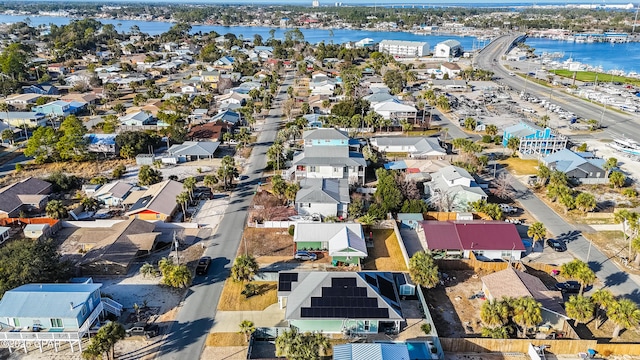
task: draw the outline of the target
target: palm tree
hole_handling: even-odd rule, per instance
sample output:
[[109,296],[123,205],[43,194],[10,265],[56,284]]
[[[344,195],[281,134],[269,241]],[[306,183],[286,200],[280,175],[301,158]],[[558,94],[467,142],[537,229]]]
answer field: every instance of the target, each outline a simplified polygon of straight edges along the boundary
[[637,306],[632,300],[626,299],[621,299],[616,301],[608,308],[607,313],[608,318],[614,322],[615,326],[612,335],[613,338],[618,337],[621,330],[636,327],[640,319],[640,311]]
[[591,299],[591,298],[580,295],[573,295],[569,297],[569,301],[565,304],[565,308],[567,315],[575,320],[575,326],[577,326],[581,323],[584,323],[590,320],[594,315],[594,304]]
[[285,160],[283,154],[284,150],[284,145],[280,142],[274,142],[273,145],[268,148],[267,153],[267,157],[272,163],[275,162],[276,166],[276,170],[280,170],[280,162]]
[[211,189],[212,193],[213,191],[213,186],[219,182],[219,179],[214,175],[205,175],[203,179],[203,184]]
[[53,219],[62,219],[67,217],[68,212],[62,201],[58,200],[52,200],[47,203],[45,209],[46,215]]
[[242,255],[236,258],[231,270],[232,278],[236,281],[246,282],[251,280],[256,273],[260,269],[255,259],[252,255],[246,255]]
[[537,325],[542,321],[541,312],[541,304],[532,297],[522,297],[514,300],[511,304],[513,312],[513,320],[520,328],[523,335],[526,335],[529,329]]
[[107,353],[107,359],[113,359],[114,357],[113,351],[116,343],[125,337],[126,332],[123,326],[117,322],[108,322],[99,329],[97,333],[92,339],[88,347],[84,350],[82,354],[84,358],[93,359],[102,358],[103,354]]
[[185,265],[171,265],[168,269],[163,276],[162,282],[166,285],[178,288],[182,288],[187,287],[191,283],[192,279],[192,275],[190,269]]
[[492,327],[494,328],[487,327],[483,327],[481,331],[481,336],[496,339],[508,339],[509,337],[509,328],[506,326],[500,326],[496,327]]
[[218,170],[218,176],[223,179],[225,191],[232,184],[233,178],[239,175],[239,173],[235,165],[235,161],[232,156],[227,155],[223,157],[220,168]]
[[493,124],[490,124],[486,126],[485,131],[488,135],[493,136],[497,135],[498,131],[498,130],[497,126]]
[[176,196],[176,202],[178,202],[181,206],[183,211],[184,217],[185,221],[186,220],[187,214],[186,209],[186,205],[189,201],[190,197],[188,193],[186,192],[182,192]]
[[576,196],[575,201],[576,208],[584,212],[588,212],[593,210],[597,206],[596,201],[595,196],[589,193],[582,192]]
[[626,181],[626,177],[622,172],[618,171],[614,171],[610,173],[609,178],[609,183],[616,189],[621,187],[624,186],[624,185]]
[[551,171],[550,170],[547,166],[540,164],[538,167],[537,175],[538,179],[538,183],[542,185],[545,185],[549,179],[551,175]]
[[566,277],[575,279],[579,281],[581,285],[580,291],[580,295],[582,295],[585,285],[592,284],[596,277],[594,272],[589,267],[586,263],[578,259],[575,259],[562,265],[561,270],[562,274]]
[[157,276],[157,271],[154,266],[147,262],[146,262],[141,266],[140,270],[140,274],[145,278],[148,276],[153,276],[153,277]]
[[603,315],[606,314],[606,310],[616,301],[614,297],[610,291],[605,289],[598,289],[590,297],[592,301],[596,307],[595,311],[596,325],[596,330],[602,325],[603,321]]
[[500,327],[504,326],[509,320],[510,310],[507,298],[502,300],[493,300],[487,301],[482,304],[480,316],[482,320],[487,326],[491,328]]
[[253,322],[248,320],[243,320],[239,325],[240,330],[239,332],[240,334],[244,334],[245,336],[246,341],[249,342],[250,337],[256,329]]
[[409,261],[409,273],[414,283],[427,288],[433,288],[440,282],[438,267],[435,263],[431,254],[425,251],[421,251],[414,254]]
[[520,139],[515,137],[510,137],[507,141],[507,149],[508,147],[511,151],[512,149],[512,156],[515,156],[520,146]]
[[[540,241],[544,241],[547,232],[546,228],[542,222],[536,222],[529,226],[529,227],[527,231],[527,235],[532,238],[534,242]],[[544,247],[544,242],[543,245]]]
[[193,191],[195,188],[197,181],[194,177],[189,177],[184,179],[183,184],[183,188],[188,192],[189,198],[192,202],[193,200]]
[[[639,221],[640,217],[640,213],[633,212],[626,210],[618,210],[614,215],[614,223],[622,223],[623,227],[623,236],[625,241],[629,241],[629,257],[631,256],[631,252],[632,248],[631,239],[636,236],[637,236],[640,225]],[[628,227],[633,230],[631,236],[628,235]]]
[[86,196],[82,198],[81,203],[86,211],[93,211],[97,209],[98,205],[97,201],[95,198]]

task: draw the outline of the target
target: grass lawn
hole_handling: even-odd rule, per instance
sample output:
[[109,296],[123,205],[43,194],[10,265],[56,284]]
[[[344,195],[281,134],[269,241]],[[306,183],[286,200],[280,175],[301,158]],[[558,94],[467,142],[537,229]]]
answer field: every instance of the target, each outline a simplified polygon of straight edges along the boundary
[[384,154],[387,159],[398,158],[406,158],[408,157],[408,153],[406,152],[386,152]]
[[537,173],[537,169],[538,161],[534,159],[532,160],[527,160],[515,157],[510,157],[504,160],[499,160],[499,164],[506,167],[508,170],[513,172],[517,175],[534,175]]
[[435,135],[439,133],[440,132],[440,128],[433,128],[428,130],[422,131],[408,131],[407,134],[409,136],[423,136],[427,137]]
[[406,265],[399,246],[397,237],[392,229],[373,229],[374,247],[368,249],[369,256],[363,265],[363,269],[369,270],[390,271],[407,271]]
[[241,293],[244,288],[244,284],[239,282],[235,282],[231,279],[228,279],[225,284],[218,306],[218,310],[225,311],[261,311],[265,309],[269,306],[277,302],[277,282],[252,282],[260,287],[259,294],[246,299]]
[[219,347],[232,346],[247,346],[246,338],[244,334],[236,333],[210,333],[207,337],[206,342],[206,346],[215,346]]
[[[621,76],[613,76],[609,74],[598,73],[591,71],[575,71],[576,80],[584,82],[595,82],[596,76],[598,76],[598,82],[601,83],[618,82],[627,84],[640,85],[640,80]],[[549,71],[556,74],[556,75],[568,78],[573,78],[574,71],[564,70],[551,70]]]

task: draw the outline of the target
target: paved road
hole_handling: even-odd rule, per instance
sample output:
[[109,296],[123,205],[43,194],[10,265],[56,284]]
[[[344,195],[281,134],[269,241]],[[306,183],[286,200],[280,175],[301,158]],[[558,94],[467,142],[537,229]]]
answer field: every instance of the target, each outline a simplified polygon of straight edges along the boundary
[[[247,218],[247,211],[262,175],[263,170],[266,165],[266,151],[274,139],[278,128],[278,121],[281,117],[281,109],[275,109],[270,111],[267,123],[260,132],[244,173],[249,177],[237,184],[230,199],[230,203],[216,233],[207,240],[207,246],[204,255],[212,257],[212,264],[206,277],[200,276],[196,277],[191,288],[190,288],[173,324],[161,347],[158,359],[167,360],[186,360],[199,359],[204,348],[206,338],[215,321],[216,310],[225,280],[228,276],[239,245]],[[279,91],[277,98],[283,101],[287,98],[286,89],[294,80],[290,75],[285,80]]]
[[[517,194],[515,198],[519,201],[521,205],[539,221],[543,222],[548,231],[556,238],[564,240],[567,244],[568,251],[581,261],[587,261],[587,255],[589,265],[603,283],[603,287],[607,288],[617,295],[622,295],[640,303],[640,285],[624,271],[619,268],[614,262],[593,245],[589,251],[589,241],[581,235],[579,229],[568,223],[531,192],[529,188],[513,177],[511,183]],[[498,173],[507,171],[502,169]]]
[[552,102],[559,104],[566,110],[570,111],[583,118],[588,119],[602,120],[602,124],[605,128],[602,133],[593,133],[599,137],[621,137],[625,136],[634,140],[640,141],[639,121],[640,117],[636,115],[619,113],[612,110],[603,110],[603,106],[580,99],[566,93],[557,87],[553,92],[552,88],[540,85],[517,76],[509,76],[507,71],[499,61],[511,42],[519,35],[504,35],[494,40],[479,53],[475,60],[476,66],[494,72],[496,76],[501,77],[501,82],[520,92],[526,88],[527,92],[541,99],[551,97]]

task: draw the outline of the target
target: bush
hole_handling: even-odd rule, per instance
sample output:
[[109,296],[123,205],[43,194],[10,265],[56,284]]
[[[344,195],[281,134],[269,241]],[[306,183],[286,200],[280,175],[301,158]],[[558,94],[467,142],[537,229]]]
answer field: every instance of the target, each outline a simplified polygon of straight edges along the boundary
[[429,335],[430,334],[432,329],[431,324],[427,323],[425,323],[421,325],[421,330],[427,335]]
[[624,189],[622,192],[623,195],[629,198],[636,198],[638,194],[636,190],[631,188],[626,188],[628,189]]
[[494,140],[494,144],[499,145],[501,145],[503,140],[503,137],[499,135],[495,136],[493,140]]
[[113,170],[112,175],[113,178],[118,179],[122,177],[126,171],[126,167],[124,165],[120,164]]
[[295,225],[290,225],[288,229],[288,231],[289,235],[293,236],[294,234],[295,229]]
[[258,292],[258,286],[255,284],[251,283],[247,283],[246,285],[245,283],[244,290],[240,293],[246,297],[244,298],[249,298],[256,295]]
[[16,172],[20,172],[20,171],[24,170],[24,164],[20,163],[16,163],[15,166],[15,170]]
[[492,141],[492,137],[489,135],[483,135],[482,138],[482,142],[485,143],[491,143]]

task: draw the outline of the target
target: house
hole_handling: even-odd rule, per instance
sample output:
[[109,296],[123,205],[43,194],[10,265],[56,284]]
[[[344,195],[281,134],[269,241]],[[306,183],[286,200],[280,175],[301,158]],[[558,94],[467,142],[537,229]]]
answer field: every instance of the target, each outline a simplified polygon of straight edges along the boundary
[[307,178],[300,181],[300,189],[296,195],[295,202],[296,209],[299,215],[307,216],[317,214],[327,217],[331,216],[341,218],[346,218],[348,214],[348,206],[350,202],[349,189],[348,183],[346,179],[317,179]]
[[441,70],[443,74],[447,74],[448,78],[451,79],[455,78],[459,76],[461,72],[461,68],[457,64],[449,62],[444,62],[441,65],[440,71]]
[[320,114],[307,114],[302,116],[307,122],[307,123],[306,127],[311,128],[321,128],[324,122],[320,119],[324,116]]
[[15,127],[20,127],[24,129],[25,126],[32,128],[34,128],[47,125],[47,118],[44,113],[28,112],[8,111],[10,112],[0,112],[0,120],[5,123]]
[[12,95],[6,98],[5,102],[10,105],[17,108],[25,108],[31,104],[35,104],[42,95],[37,94],[33,93],[26,93],[24,94],[20,94]]
[[405,321],[399,299],[399,286],[396,279],[405,275],[382,272],[334,272],[317,271],[313,272],[279,272],[278,277],[278,302],[281,308],[285,308],[285,319],[291,327],[295,327],[301,332],[319,331],[326,334],[374,334],[387,331],[398,333]]
[[44,223],[42,224],[28,224],[24,227],[23,231],[25,238],[35,239],[37,240],[49,237],[52,233],[52,230],[49,224]]
[[124,199],[130,194],[134,187],[133,185],[117,180],[118,181],[113,181],[102,186],[94,192],[91,196],[96,199],[100,202],[108,206],[112,207],[121,206]]
[[227,104],[237,104],[241,106],[245,106],[246,102],[250,97],[246,94],[239,93],[234,91],[229,92],[229,93],[221,95],[215,97],[216,102],[219,106]]
[[400,227],[405,228],[413,229],[417,229],[424,220],[424,217],[422,213],[397,213],[397,219],[400,223]]
[[80,260],[79,266],[83,275],[126,275],[130,266],[131,262],[143,255],[147,254],[152,250],[159,232],[154,232],[155,226],[152,222],[132,218],[125,221],[118,222],[107,229],[103,228],[88,229],[79,241],[83,244],[92,244],[91,248]]
[[591,152],[574,152],[565,148],[548,155],[541,160],[551,171],[556,170],[566,174],[568,179],[575,183],[586,183],[591,184],[608,183],[608,172],[603,168],[605,161],[604,159],[595,157]]
[[392,55],[396,57],[421,57],[429,55],[429,46],[427,42],[408,41],[390,40],[382,40],[378,46],[378,51],[382,53],[386,53]]
[[212,117],[211,122],[218,122],[218,121],[229,124],[234,126],[239,124],[241,121],[241,116],[239,112],[237,112],[229,110],[225,110],[220,112]]
[[23,94],[30,94],[47,95],[45,96],[52,95],[60,95],[59,90],[56,86],[45,83],[40,84],[34,84],[22,87]]
[[31,177],[19,182],[0,188],[0,218],[6,218],[17,217],[21,211],[39,211],[43,210],[48,198],[48,194],[51,192],[52,186],[50,183],[36,178]]
[[0,244],[5,242],[5,241],[9,239],[10,235],[10,232],[11,228],[2,226],[0,226]]
[[207,141],[185,141],[184,143],[172,145],[168,151],[171,156],[177,158],[178,162],[194,161],[203,158],[207,158],[212,159],[215,152],[220,144],[219,142]]
[[115,155],[119,154],[119,149],[116,143],[116,134],[87,134],[83,136],[87,141],[87,151],[95,153],[101,153],[107,155]]
[[542,317],[542,324],[561,331],[567,326],[566,322],[569,318],[566,313],[563,307],[563,297],[560,291],[549,290],[545,284],[537,277],[515,269],[510,266],[506,269],[482,277],[483,291],[488,300],[501,299],[505,297],[517,298],[524,297],[532,297],[542,305],[541,313]]
[[447,40],[437,44],[435,48],[433,56],[435,57],[442,58],[457,57],[461,56],[463,52],[462,47],[459,41],[455,40]]
[[393,99],[393,100],[386,101],[378,103],[372,106],[373,110],[384,118],[394,120],[398,124],[403,120],[409,121],[411,122],[416,120],[417,114],[417,110],[415,106],[405,104],[398,100]]
[[55,116],[65,117],[75,113],[78,111],[78,107],[72,105],[72,103],[60,100],[56,100],[46,104],[32,107],[32,112]]
[[363,231],[361,224],[355,223],[322,223],[312,222],[310,223],[299,223],[295,226],[294,233],[294,242],[297,250],[304,250],[327,251],[329,256],[331,256],[334,263],[338,262],[351,265],[360,265],[361,260],[369,255],[368,254]]
[[139,198],[129,209],[125,214],[131,218],[147,220],[151,220],[170,221],[175,212],[179,208],[176,197],[184,190],[182,184],[176,181],[170,180],[166,180],[150,186],[143,192]]
[[222,141],[223,133],[232,132],[233,126],[230,124],[219,121],[215,122],[210,122],[198,125],[193,126],[189,132],[188,137],[190,140],[197,141],[213,141],[217,142]]
[[76,344],[81,352],[83,338],[96,323],[99,317],[106,312],[112,313],[117,317],[121,315],[122,305],[108,298],[101,298],[101,290],[102,284],[86,283],[26,284],[6,292],[0,301],[0,323],[3,329],[0,333],[0,341],[3,347],[25,348],[29,345],[41,346],[51,344],[57,349],[64,343],[70,345],[72,349]]
[[433,252],[442,252],[446,255],[461,256],[469,259],[471,251],[478,259],[507,259],[520,260],[522,253],[525,249],[515,224],[499,221],[423,221],[421,225],[428,249]]
[[208,109],[194,109],[191,113],[187,118],[189,123],[194,124],[200,124],[204,122],[209,119]]
[[434,203],[442,200],[444,196],[447,200],[442,202],[448,203],[450,208],[446,210],[467,211],[470,203],[480,200],[487,200],[487,195],[481,187],[476,183],[474,178],[465,169],[451,165],[438,170],[431,175],[432,180],[424,184],[425,195],[429,198],[429,202]]
[[465,92],[469,90],[468,83],[464,80],[441,80],[435,79],[431,80],[432,88],[437,89],[448,91],[456,91]]
[[89,104],[87,105],[92,105],[92,104],[96,105],[99,103],[100,97],[99,98],[96,94],[90,93],[82,93],[84,94],[76,93],[70,93],[72,94],[67,94],[60,98],[62,100],[70,102],[82,102]]
[[217,60],[213,63],[214,67],[221,69],[230,70],[232,70],[235,62],[234,58],[230,56],[224,56]]
[[528,157],[535,157],[541,155],[547,155],[566,148],[568,140],[567,137],[549,128],[542,128],[529,122],[521,121],[520,123],[504,129],[503,138],[503,145],[506,149],[510,138],[514,137],[520,140],[518,151],[521,155]]
[[292,162],[292,166],[289,172],[289,176],[293,176],[297,182],[304,178],[336,178],[338,179],[347,178],[350,184],[364,184],[366,161],[361,153],[350,151],[349,144],[349,137],[345,132],[332,128],[322,128],[305,131],[303,135],[304,145],[303,151],[295,155]]
[[152,114],[148,112],[144,111],[139,111],[130,113],[120,117],[119,120],[122,125],[131,126],[138,126],[151,125],[155,122]]
[[370,140],[371,146],[378,151],[383,153],[392,152],[397,153],[395,152],[407,153],[411,157],[442,156],[446,155],[446,151],[441,147],[438,139],[430,137],[375,137]]
[[390,101],[396,101],[399,99],[395,96],[390,94],[387,89],[380,89],[374,86],[372,90],[376,91],[371,94],[364,97],[362,99],[369,101],[372,106],[385,102]]
[[60,63],[56,63],[52,64],[47,65],[47,71],[50,73],[58,74],[60,75],[64,75],[68,72],[68,68],[62,64]]
[[202,71],[200,72],[201,82],[209,84],[214,85],[219,81],[220,77],[220,72],[217,70],[214,70],[210,71]]

